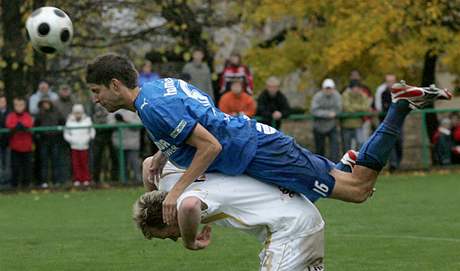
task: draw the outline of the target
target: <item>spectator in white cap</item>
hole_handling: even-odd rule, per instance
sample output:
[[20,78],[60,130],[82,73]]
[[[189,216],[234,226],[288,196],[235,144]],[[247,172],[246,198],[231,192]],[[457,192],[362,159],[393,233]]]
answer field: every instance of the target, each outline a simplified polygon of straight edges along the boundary
[[[65,129],[64,133],[64,137],[71,147],[71,155],[73,174],[73,182],[74,186],[80,186],[82,183],[85,187],[90,185],[91,177],[89,169],[89,146],[90,140],[94,139],[95,135],[95,129],[91,127],[92,123],[91,118],[86,115],[82,104],[76,104],[72,107],[72,111],[67,120],[66,127],[71,129]],[[77,128],[79,127],[86,127],[84,128]]]
[[[313,97],[310,111],[314,118],[314,123],[313,128],[316,153],[327,157],[332,161],[337,162],[339,157],[339,145],[336,116],[342,111],[342,105],[341,96],[336,89],[335,83],[332,79],[328,78],[323,81],[321,91],[318,91]],[[325,149],[325,142],[327,138],[329,142],[329,152],[326,156]]]

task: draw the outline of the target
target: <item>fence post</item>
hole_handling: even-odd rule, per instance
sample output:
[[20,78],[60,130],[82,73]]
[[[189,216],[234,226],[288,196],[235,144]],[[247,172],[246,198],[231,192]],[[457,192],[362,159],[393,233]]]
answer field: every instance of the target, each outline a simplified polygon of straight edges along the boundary
[[126,176],[125,161],[123,145],[123,128],[119,126],[117,128],[118,142],[118,146],[119,174],[120,181],[123,183],[126,183]]
[[425,170],[428,170],[430,166],[430,161],[429,163],[430,158],[429,153],[429,141],[427,132],[426,119],[426,113],[424,110],[420,111],[422,116],[422,126],[421,130],[422,144],[422,163]]

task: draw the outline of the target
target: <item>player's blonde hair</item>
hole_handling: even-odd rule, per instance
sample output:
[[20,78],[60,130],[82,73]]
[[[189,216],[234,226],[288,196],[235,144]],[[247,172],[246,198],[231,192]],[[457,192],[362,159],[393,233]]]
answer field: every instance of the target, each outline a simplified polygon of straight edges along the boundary
[[151,239],[152,235],[148,229],[150,227],[158,229],[163,229],[166,225],[163,221],[162,214],[162,204],[168,192],[160,191],[152,191],[143,194],[133,205],[133,219],[137,226],[142,232],[147,239]]

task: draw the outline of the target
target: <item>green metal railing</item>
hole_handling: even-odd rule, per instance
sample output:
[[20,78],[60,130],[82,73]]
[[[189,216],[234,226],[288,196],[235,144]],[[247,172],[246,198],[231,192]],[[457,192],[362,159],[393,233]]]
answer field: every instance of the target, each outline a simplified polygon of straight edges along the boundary
[[[74,127],[56,126],[46,126],[34,127],[27,130],[31,132],[36,133],[54,131],[62,131],[65,129],[82,129],[95,128],[96,130],[101,129],[116,129],[118,144],[119,148],[118,149],[119,176],[119,178],[124,184],[127,180],[126,176],[125,159],[123,145],[123,130],[129,128],[136,128],[141,129],[143,126],[140,124],[133,124],[119,123],[117,124],[95,124],[91,126]],[[1,128],[0,130],[0,134],[5,133],[10,133],[9,129]]]
[[[137,128],[139,129],[143,127],[141,124],[133,124],[120,123],[116,124],[95,124],[92,126],[78,127],[52,126],[35,127],[28,130],[34,133],[56,131],[62,131],[65,129],[80,129],[95,128],[96,130],[103,129],[112,129],[116,130],[119,148],[118,149],[119,177],[122,182],[127,182],[126,178],[125,159],[123,145],[123,130],[129,128]],[[460,112],[460,108],[453,108],[451,109],[431,109],[415,110],[410,113],[413,114],[421,114],[421,120],[422,124],[420,133],[422,141],[422,161],[424,169],[430,169],[430,141],[427,134],[426,115],[430,113],[443,113]],[[342,113],[337,115],[337,118],[341,119],[350,118],[358,118],[366,116],[379,116],[379,113],[373,112],[358,112],[356,113]],[[297,121],[314,120],[313,116],[309,114],[292,114],[286,119]],[[10,133],[9,129],[1,128],[0,130],[0,134],[5,133]],[[261,118],[255,118],[259,120]]]

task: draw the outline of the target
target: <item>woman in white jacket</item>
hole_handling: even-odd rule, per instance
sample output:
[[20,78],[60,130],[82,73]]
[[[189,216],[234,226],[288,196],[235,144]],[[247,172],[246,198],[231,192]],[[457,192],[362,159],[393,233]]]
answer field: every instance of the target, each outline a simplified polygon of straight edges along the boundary
[[[92,126],[92,120],[85,114],[83,105],[79,104],[75,104],[72,109],[72,112],[69,116],[66,122],[66,128],[64,131],[64,137],[71,147],[71,154],[73,174],[73,182],[74,186],[79,186],[82,184],[87,187],[90,183],[91,177],[89,169],[89,146],[90,140],[94,139],[95,135],[95,129],[88,126]],[[75,128],[77,127],[87,127],[85,128]]]

